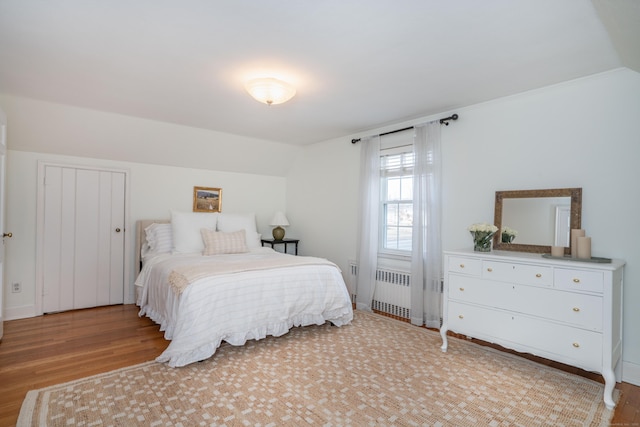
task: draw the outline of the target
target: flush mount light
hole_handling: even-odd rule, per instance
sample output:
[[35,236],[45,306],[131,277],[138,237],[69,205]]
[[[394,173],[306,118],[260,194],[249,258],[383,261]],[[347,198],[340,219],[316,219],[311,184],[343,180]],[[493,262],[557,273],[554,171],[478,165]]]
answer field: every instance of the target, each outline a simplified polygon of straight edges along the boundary
[[291,99],[296,93],[296,89],[286,82],[273,78],[260,78],[248,81],[245,86],[250,95],[258,101],[270,105],[274,105],[283,103]]

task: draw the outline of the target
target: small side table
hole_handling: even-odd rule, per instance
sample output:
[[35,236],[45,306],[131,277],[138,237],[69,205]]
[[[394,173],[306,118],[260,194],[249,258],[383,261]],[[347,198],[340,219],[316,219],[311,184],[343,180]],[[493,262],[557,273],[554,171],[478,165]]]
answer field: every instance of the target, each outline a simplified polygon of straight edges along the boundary
[[270,239],[261,239],[261,243],[264,248],[265,244],[270,245],[272,249],[276,245],[283,244],[284,246],[284,253],[287,253],[287,246],[292,243],[295,247],[295,255],[298,255],[298,247],[299,239],[295,239],[285,238],[281,240],[276,240],[272,238]]

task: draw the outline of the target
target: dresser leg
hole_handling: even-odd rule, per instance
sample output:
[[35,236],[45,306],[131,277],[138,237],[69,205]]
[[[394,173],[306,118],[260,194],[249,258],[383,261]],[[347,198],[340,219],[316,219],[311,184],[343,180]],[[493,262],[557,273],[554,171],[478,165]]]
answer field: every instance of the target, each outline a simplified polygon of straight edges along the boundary
[[605,382],[604,393],[604,401],[606,408],[610,410],[614,409],[615,405],[613,398],[613,392],[616,382],[616,378],[613,370],[609,368],[604,370],[602,374],[604,378]]
[[440,334],[442,338],[443,343],[441,347],[442,352],[446,352],[448,347],[447,330],[446,325],[443,324],[441,328],[440,329]]

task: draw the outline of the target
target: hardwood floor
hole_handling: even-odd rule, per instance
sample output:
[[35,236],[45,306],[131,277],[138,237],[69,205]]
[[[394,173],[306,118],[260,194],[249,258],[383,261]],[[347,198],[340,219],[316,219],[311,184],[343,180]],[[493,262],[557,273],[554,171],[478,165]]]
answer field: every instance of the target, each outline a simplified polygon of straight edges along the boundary
[[4,336],[0,344],[0,426],[15,426],[22,402],[28,390],[40,388],[152,360],[162,352],[168,344],[158,326],[148,319],[137,317],[138,307],[131,305],[120,305],[45,315],[33,318],[4,322]]
[[[120,305],[67,312],[5,322],[4,327],[4,336],[0,344],[0,426],[15,426],[22,402],[28,390],[40,388],[152,360],[164,350],[168,344],[158,326],[148,319],[137,317],[138,308],[133,305]],[[622,394],[615,411],[612,426],[640,426],[640,388],[627,383],[620,383],[616,386]],[[534,360],[602,382],[600,376],[546,360],[532,357]]]

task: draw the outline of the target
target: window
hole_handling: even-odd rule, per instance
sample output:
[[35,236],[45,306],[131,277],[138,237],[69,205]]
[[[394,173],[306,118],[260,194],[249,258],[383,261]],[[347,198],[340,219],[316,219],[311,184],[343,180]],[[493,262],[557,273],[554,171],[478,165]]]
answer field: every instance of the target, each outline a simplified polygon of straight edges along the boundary
[[381,227],[380,232],[381,252],[404,255],[408,255],[412,249],[413,201],[413,173],[414,157],[411,144],[404,146],[381,150]]

